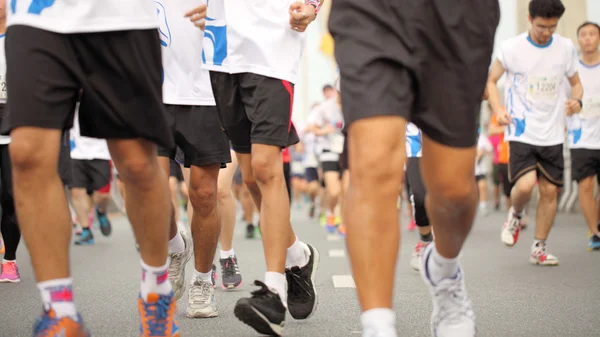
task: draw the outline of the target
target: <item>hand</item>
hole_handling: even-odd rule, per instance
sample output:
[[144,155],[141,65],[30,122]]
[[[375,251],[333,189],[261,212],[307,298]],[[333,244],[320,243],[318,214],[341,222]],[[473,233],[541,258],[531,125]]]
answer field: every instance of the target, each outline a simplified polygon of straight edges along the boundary
[[572,115],[581,111],[581,106],[578,100],[570,99],[568,99],[565,103],[565,109],[567,116],[572,116]]
[[512,121],[512,119],[510,115],[511,114],[507,112],[505,108],[502,108],[501,111],[500,111],[496,113],[498,122],[501,125],[510,125]]
[[290,15],[290,24],[292,29],[298,32],[304,32],[309,24],[314,21],[316,17],[315,8],[311,5],[307,5],[301,2],[295,2],[290,5],[289,13]]
[[189,19],[195,26],[202,30],[204,30],[205,25],[205,21],[207,13],[207,4],[203,4],[185,13],[184,17]]

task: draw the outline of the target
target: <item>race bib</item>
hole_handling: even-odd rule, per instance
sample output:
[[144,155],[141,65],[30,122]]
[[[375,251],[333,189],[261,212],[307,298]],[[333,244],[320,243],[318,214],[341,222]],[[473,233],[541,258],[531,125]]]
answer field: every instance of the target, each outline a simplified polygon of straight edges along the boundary
[[532,101],[547,100],[555,100],[558,98],[559,84],[559,78],[555,76],[546,77],[542,76],[529,76],[528,81],[528,86],[527,99]]
[[319,164],[317,158],[315,154],[311,153],[312,154],[307,154],[306,160],[305,162],[305,166],[311,168],[315,168],[319,166]]
[[600,97],[592,97],[590,98],[586,98],[583,103],[583,107],[580,113],[580,114],[583,118],[596,117],[600,117]]
[[330,151],[334,153],[341,154],[343,151],[345,138],[343,134],[340,133],[330,134],[330,140],[331,144]]
[[6,75],[4,72],[1,76],[0,74],[0,99],[5,100],[7,99],[7,90],[6,79]]

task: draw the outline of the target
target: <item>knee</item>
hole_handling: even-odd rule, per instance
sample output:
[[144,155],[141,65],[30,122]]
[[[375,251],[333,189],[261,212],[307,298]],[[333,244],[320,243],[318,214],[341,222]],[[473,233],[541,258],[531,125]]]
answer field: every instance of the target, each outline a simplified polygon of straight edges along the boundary
[[588,178],[582,179],[582,180],[578,182],[578,188],[580,192],[586,194],[594,191],[594,177],[590,177]]
[[22,140],[15,140],[9,145],[11,162],[12,166],[18,171],[32,171],[36,169],[45,172],[57,172],[57,169],[49,170],[52,161],[49,155],[43,151],[40,151],[38,146],[27,140]]
[[216,207],[217,201],[217,189],[216,184],[208,184],[200,184],[197,186],[191,186],[189,193],[190,201],[194,210],[194,212],[198,212],[201,216],[206,216],[214,211]]
[[282,168],[278,168],[277,165],[280,165],[280,161],[273,157],[268,154],[257,153],[252,156],[251,164],[252,168],[256,181],[262,184],[267,184],[271,182],[276,179],[283,179]]
[[478,191],[475,182],[467,183],[455,183],[449,180],[445,182],[447,183],[436,186],[432,186],[428,191],[428,198],[435,200],[435,207],[429,211],[442,210],[446,212],[461,213],[473,207],[475,207],[478,199]]
[[153,161],[151,157],[128,158],[123,161],[119,167],[119,172],[120,176],[124,183],[128,183],[138,185],[150,181],[151,177],[158,171],[158,165],[157,161]]
[[389,189],[396,195],[400,189],[402,181],[402,166],[404,159],[404,154],[399,151],[393,151],[386,148],[384,150],[376,148],[369,151],[360,151],[360,159],[352,160],[352,184],[355,186],[373,186],[378,188]]
[[540,183],[539,185],[539,189],[540,199],[551,202],[557,200],[558,194],[558,188],[556,185],[552,185],[552,184],[548,182],[546,183]]

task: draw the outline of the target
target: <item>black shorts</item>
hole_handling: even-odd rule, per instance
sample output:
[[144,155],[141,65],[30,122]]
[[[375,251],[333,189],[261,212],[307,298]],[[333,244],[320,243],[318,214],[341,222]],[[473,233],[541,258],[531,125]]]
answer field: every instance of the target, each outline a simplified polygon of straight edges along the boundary
[[510,182],[508,174],[508,164],[500,163],[498,165],[497,163],[498,171],[498,176],[499,180],[502,185],[503,189],[503,192],[506,197],[510,197],[513,184]]
[[341,169],[339,161],[323,161],[321,164],[323,172],[323,173],[332,172],[341,172]]
[[231,156],[230,152],[229,141],[219,122],[219,117],[215,106],[195,106],[173,105],[165,105],[170,128],[175,136],[176,147],[170,148],[159,146],[158,151],[159,156],[176,159],[177,155],[177,147],[183,152],[183,158],[179,157],[178,161],[186,167],[195,166],[204,166],[212,164],[225,164],[231,162]]
[[318,181],[319,179],[317,168],[312,167],[308,167],[305,171],[305,178],[308,183],[315,181]]
[[231,74],[211,71],[210,73],[212,88],[217,105],[221,124],[230,140],[233,150],[240,153],[250,153],[252,144],[262,144],[273,145],[284,148],[299,142],[299,138],[291,120],[294,91],[294,85],[286,81],[250,73]]
[[335,56],[340,69],[342,103],[346,126],[357,120],[378,116],[398,116],[415,123],[422,131],[436,142],[455,147],[472,147],[477,143],[481,100],[484,90],[493,49],[495,32],[500,16],[498,0],[467,0],[459,1],[437,0],[334,0],[328,25],[335,42]]
[[493,164],[492,177],[493,182],[494,186],[499,186],[501,182],[499,164]]
[[520,177],[532,170],[536,170],[539,177],[540,174],[553,184],[560,187],[563,185],[564,164],[563,151],[563,144],[551,146],[537,146],[519,142],[511,141],[509,151],[509,180],[511,184],[515,184]]
[[478,181],[482,180],[486,179],[486,175],[484,174],[479,174],[481,175],[476,175],[475,178],[476,182],[480,182]]
[[600,150],[594,149],[571,149],[571,158],[572,176],[573,180],[579,182],[585,178],[590,177],[597,176],[599,183],[600,181]]
[[111,182],[112,168],[109,160],[94,159],[92,160],[85,160],[71,159],[72,175],[72,180],[70,186],[72,188],[82,188],[86,189],[87,193],[90,194],[101,189]]
[[170,177],[172,177],[176,178],[179,182],[183,182],[184,180],[183,174],[182,172],[181,165],[174,160],[172,158],[170,161]]
[[72,128],[76,102],[82,90],[79,118],[81,136],[123,139],[144,138],[167,147],[174,147],[173,136],[167,125],[166,113],[162,104],[162,61],[157,29],[117,31],[77,34],[60,34],[26,26],[15,25],[8,28],[6,40],[7,84],[10,89],[7,114],[1,131],[6,135],[14,128],[26,126],[66,130]]

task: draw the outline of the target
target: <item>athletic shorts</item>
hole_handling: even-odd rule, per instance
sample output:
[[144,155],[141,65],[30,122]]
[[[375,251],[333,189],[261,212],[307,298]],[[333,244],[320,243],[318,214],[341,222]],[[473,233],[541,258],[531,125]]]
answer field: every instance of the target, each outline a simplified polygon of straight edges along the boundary
[[156,29],[140,30],[126,30],[95,33],[61,34],[21,25],[8,26],[6,41],[7,86],[11,88],[7,114],[1,132],[6,135],[14,128],[26,126],[65,130],[72,128],[76,102],[82,90],[79,118],[81,135],[90,137],[126,139],[143,138],[168,147],[174,147],[173,136],[167,125],[166,113],[162,104],[162,65],[159,39]]
[[[168,124],[175,137],[176,146],[171,148],[159,146],[158,151],[158,155],[172,159],[176,159],[186,167],[195,166],[204,166],[212,164],[225,164],[231,162],[231,157],[229,143],[228,139],[220,124],[216,106],[195,106],[173,105],[165,105],[167,113]],[[183,158],[179,154],[179,159],[177,156],[178,149],[183,154]]]
[[319,179],[317,168],[311,167],[307,167],[305,171],[305,177],[307,182],[309,183],[314,181],[318,181]]
[[321,163],[322,169],[324,173],[331,172],[341,172],[341,169],[339,161],[325,161]]
[[176,178],[179,182],[183,182],[185,180],[184,179],[181,167],[179,163],[178,163],[174,160],[170,160],[170,177],[172,177]]
[[221,124],[230,140],[234,151],[240,153],[251,153],[251,144],[260,144],[273,145],[284,148],[299,142],[298,136],[292,121],[292,106],[294,94],[294,85],[286,81],[250,73],[231,74],[211,71],[210,75],[212,87],[216,102]]
[[98,191],[110,183],[112,174],[111,169],[111,165],[109,160],[103,160],[99,159],[87,160],[71,159],[72,175],[72,180],[70,186],[72,188],[82,188],[86,189],[87,193],[91,195],[93,192]]
[[599,183],[600,181],[600,150],[586,149],[571,149],[571,158],[572,176],[573,180],[579,182],[585,178],[590,177],[597,176]]
[[493,164],[492,169],[492,178],[494,186],[499,186],[501,182],[499,164]]
[[513,185],[510,181],[509,179],[508,172],[508,164],[500,163],[498,165],[497,163],[498,171],[498,175],[500,183],[502,184],[503,192],[506,197],[510,197],[511,192]]
[[339,160],[341,172],[343,173],[344,171],[349,169],[348,147],[348,139],[347,135],[344,136],[346,136],[344,140],[343,150],[341,154],[340,155]]
[[472,147],[477,143],[481,100],[484,91],[494,44],[494,38],[500,15],[498,0],[464,0],[460,1],[438,0],[334,0],[328,25],[335,42],[335,55],[340,71],[341,96],[346,126],[361,119],[379,116],[398,116],[415,123],[424,133],[435,141],[453,147]]
[[484,174],[479,174],[481,175],[476,175],[475,178],[476,182],[480,182],[478,181],[483,180],[486,178],[486,175]]
[[509,151],[509,177],[510,183],[515,184],[519,178],[530,171],[535,170],[539,176],[540,174],[553,184],[559,187],[563,185],[564,162],[563,153],[563,144],[551,146],[537,146],[519,142],[511,141]]

